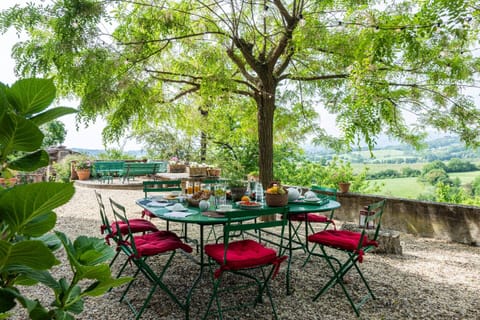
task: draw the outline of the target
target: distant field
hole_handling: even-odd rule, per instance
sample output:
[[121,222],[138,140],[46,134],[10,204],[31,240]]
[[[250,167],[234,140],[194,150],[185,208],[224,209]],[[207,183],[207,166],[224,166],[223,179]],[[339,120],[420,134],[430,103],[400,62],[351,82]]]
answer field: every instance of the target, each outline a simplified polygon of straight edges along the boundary
[[[421,183],[419,183],[416,177],[412,178],[384,179],[372,180],[384,185],[380,192],[375,194],[381,195],[398,197],[400,198],[417,199],[420,194],[425,193],[429,193],[433,191],[433,186],[427,186]],[[480,171],[474,171],[476,172],[454,173],[450,174],[450,177],[453,179],[457,177],[460,179],[462,185],[472,182],[476,177],[480,176]],[[390,168],[395,169],[391,167],[391,165]],[[374,172],[373,170],[370,172]]]
[[462,184],[471,183],[475,178],[480,176],[480,171],[475,171],[471,172],[457,173],[452,173],[448,175],[453,179],[457,177],[459,178]]
[[384,184],[381,190],[374,194],[404,198],[413,199],[417,199],[419,194],[426,193],[432,190],[432,187],[428,187],[418,182],[416,178],[399,178],[397,179],[387,179],[373,180],[373,181]]

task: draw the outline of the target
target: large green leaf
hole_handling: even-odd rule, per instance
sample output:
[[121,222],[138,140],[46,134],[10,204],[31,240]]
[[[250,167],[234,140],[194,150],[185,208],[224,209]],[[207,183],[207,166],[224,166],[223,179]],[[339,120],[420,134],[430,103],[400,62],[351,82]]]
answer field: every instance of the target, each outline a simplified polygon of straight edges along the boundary
[[58,261],[50,250],[42,241],[34,240],[27,240],[16,243],[11,243],[6,241],[0,240],[0,252],[1,256],[0,261],[0,272],[3,272],[4,270],[15,269],[17,266],[22,265],[29,267],[36,270],[44,270],[50,268],[59,262]]
[[56,119],[62,116],[78,112],[76,109],[67,107],[55,107],[57,108],[52,108],[42,113],[38,114],[28,120],[32,120],[35,124],[39,126],[48,122]]
[[22,265],[15,265],[7,267],[10,272],[19,274],[19,277],[15,281],[15,285],[32,285],[40,282],[53,289],[57,291],[60,289],[60,284],[52,276],[49,271],[43,270],[35,270],[26,266]]
[[62,244],[58,237],[53,233],[49,233],[36,238],[34,239],[36,240],[40,240],[44,242],[50,249],[50,250],[55,251],[61,247],[63,245]]
[[38,150],[20,157],[9,163],[8,167],[11,169],[21,171],[33,171],[39,168],[47,166],[49,163],[49,156],[46,151],[42,149],[43,150]]
[[82,265],[94,265],[106,262],[110,260],[115,254],[114,250],[110,246],[106,245],[104,240],[98,238],[92,237],[80,236],[74,241],[74,245],[76,252],[77,258]]
[[104,279],[101,281],[97,281],[91,285],[86,289],[84,291],[82,294],[84,296],[97,296],[102,295],[109,290],[114,287],[116,287],[120,286],[129,282],[134,279],[131,277],[124,277],[116,279],[111,277],[108,279]]
[[16,81],[8,91],[7,89],[7,96],[10,103],[19,115],[29,117],[44,110],[55,100],[56,90],[52,79],[41,79],[31,78],[29,79],[23,79]]
[[40,182],[42,183],[29,184],[16,186],[8,192],[3,193],[0,199],[0,211],[4,220],[7,224],[10,230],[14,232],[21,230],[34,219],[39,216],[50,212],[54,209],[64,204],[70,200],[74,193],[74,188],[72,183]]
[[4,113],[0,120],[0,145],[3,154],[10,154],[14,151],[21,151],[30,152],[39,149],[43,140],[44,136],[38,127],[32,122],[14,114]]
[[7,111],[8,105],[8,100],[6,96],[6,94],[7,86],[4,84],[0,82],[0,117],[1,117],[3,113]]
[[47,309],[46,309],[40,304],[38,300],[32,300],[25,297],[19,294],[17,298],[20,303],[28,310],[29,314],[31,320],[48,320],[52,318],[49,314]]
[[25,224],[23,228],[18,231],[18,233],[29,236],[33,237],[37,237],[41,236],[54,228],[57,218],[56,214],[52,211],[39,215],[34,218],[26,224]]
[[15,300],[18,294],[18,292],[11,288],[0,288],[0,314],[8,311],[12,309],[16,304]]

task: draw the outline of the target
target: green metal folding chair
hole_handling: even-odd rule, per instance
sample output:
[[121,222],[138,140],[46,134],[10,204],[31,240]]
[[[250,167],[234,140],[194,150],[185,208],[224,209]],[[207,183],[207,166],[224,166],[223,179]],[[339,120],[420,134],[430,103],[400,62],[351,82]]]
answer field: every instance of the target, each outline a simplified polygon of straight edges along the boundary
[[[316,245],[321,251],[321,253],[309,250],[313,256],[318,256],[324,258],[333,272],[331,279],[327,282],[313,299],[314,301],[335,285],[340,285],[357,316],[359,316],[361,307],[369,298],[376,299],[362,272],[358,264],[362,262],[364,254],[378,246],[377,240],[381,225],[381,218],[383,214],[386,200],[382,200],[368,206],[366,210],[370,214],[366,214],[365,223],[360,232],[344,230],[325,230],[308,236],[308,241]],[[342,278],[353,268],[356,270],[360,277],[368,292],[359,302],[354,301],[345,284]],[[376,226],[372,235],[370,238],[366,228],[372,220]],[[346,258],[342,260],[334,254],[338,254],[338,252],[342,252],[346,254]]]
[[[101,233],[105,235],[105,242],[110,246],[112,240],[117,246],[116,253],[110,263],[110,268],[114,263],[118,257],[121,252],[119,245],[120,240],[117,235],[117,222],[110,222],[108,218],[101,194],[94,189],[95,194],[99,207],[100,214],[102,223],[100,227]],[[144,219],[139,218],[137,219],[129,219],[129,224],[131,232],[144,234],[150,232],[154,232],[159,231],[155,225],[149,221]],[[120,221],[119,225],[120,227],[119,231],[124,235],[128,233],[128,226]],[[120,269],[117,275],[118,279],[122,273],[127,265],[129,261],[125,261],[125,262]]]
[[[116,226],[116,237],[118,237],[121,250],[129,257],[128,260],[135,264],[138,269],[134,275],[134,279],[128,285],[121,297],[120,302],[125,301],[134,313],[136,319],[139,319],[150,301],[157,288],[165,292],[172,301],[188,314],[189,303],[181,301],[168,286],[164,283],[163,279],[178,249],[191,253],[193,248],[182,242],[180,238],[174,233],[170,231],[159,231],[135,236],[131,230],[129,221],[126,217],[125,208],[110,198],[111,207],[114,213]],[[146,297],[142,306],[138,310],[127,298],[127,294],[141,271],[142,273],[152,286]],[[148,258],[153,256],[166,255],[162,266],[159,259],[155,259],[155,269],[161,268],[157,273],[147,262]],[[121,223],[127,225],[128,232],[124,235],[121,231]],[[142,287],[142,290],[137,291],[137,295],[146,291]]]
[[[224,213],[228,220],[224,227],[223,243],[205,245],[205,253],[208,257],[213,281],[213,291],[208,304],[204,319],[209,315],[213,302],[217,305],[218,318],[223,319],[223,311],[244,308],[250,305],[255,305],[262,302],[263,293],[266,293],[272,307],[274,319],[278,319],[269,284],[278,272],[281,263],[286,260],[288,256],[283,256],[281,248],[287,248],[283,244],[283,236],[287,220],[288,208],[284,207],[255,210],[229,211]],[[233,241],[232,237],[237,237],[239,232],[245,233],[249,230],[258,230],[275,227],[279,228],[282,241],[277,249],[270,248],[259,242],[258,235],[254,234],[255,238],[245,238]],[[220,299],[227,292],[236,292],[255,285],[257,293],[256,297],[251,301],[226,306],[222,306]],[[224,287],[220,288],[224,275],[229,272],[250,280],[246,283],[242,281],[236,282],[232,285],[224,283]],[[280,219],[272,221],[260,221],[260,216],[279,214]],[[249,217],[253,219],[244,221],[240,224],[234,221],[239,217]]]
[[[315,213],[311,213],[290,215],[289,218],[291,226],[291,230],[292,238],[300,243],[306,242],[306,239],[300,235],[300,229],[303,224],[309,229],[307,233],[315,233],[315,225],[321,225],[322,229],[325,230],[332,224],[335,230],[335,223],[333,219],[334,211],[333,209],[325,214]],[[310,190],[316,193],[318,193],[330,200],[337,200],[337,189],[321,186],[312,186]],[[307,253],[307,257],[303,263],[302,267],[306,265],[311,258],[311,254],[305,250],[303,250]]]

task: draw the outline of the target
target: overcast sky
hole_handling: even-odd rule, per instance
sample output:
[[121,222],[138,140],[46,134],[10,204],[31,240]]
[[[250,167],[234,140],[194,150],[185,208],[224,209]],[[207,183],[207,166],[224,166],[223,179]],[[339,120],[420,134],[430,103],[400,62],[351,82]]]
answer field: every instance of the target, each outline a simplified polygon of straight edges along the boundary
[[[101,137],[101,132],[106,123],[100,117],[94,125],[89,126],[88,128],[80,127],[78,131],[76,130],[75,119],[75,115],[70,115],[59,118],[65,125],[67,129],[67,136],[64,145],[70,148],[104,149]],[[14,44],[20,40],[13,29],[4,34],[0,34],[0,82],[11,86],[17,79],[14,74],[14,61],[11,57],[11,49]],[[6,9],[16,4],[24,5],[33,0],[0,0],[0,10]],[[63,100],[56,103],[59,105],[78,108],[78,101],[67,101]],[[133,141],[129,141],[125,147],[125,151],[130,150],[138,150],[142,148]],[[119,148],[119,145],[108,145],[107,148]],[[43,0],[37,0],[34,2],[39,2]]]

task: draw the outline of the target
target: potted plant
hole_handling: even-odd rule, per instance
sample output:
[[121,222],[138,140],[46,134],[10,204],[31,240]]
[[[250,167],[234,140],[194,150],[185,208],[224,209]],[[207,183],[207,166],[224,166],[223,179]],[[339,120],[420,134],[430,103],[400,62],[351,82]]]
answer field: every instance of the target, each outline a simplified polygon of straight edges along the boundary
[[168,172],[173,173],[184,173],[186,170],[186,165],[185,161],[181,160],[177,157],[173,157],[169,160],[168,167]]
[[195,162],[191,162],[189,166],[189,176],[192,177],[203,177],[207,176],[207,168],[209,167],[207,164],[203,163],[200,164]]
[[91,172],[91,168],[92,164],[90,160],[86,159],[82,160],[79,160],[79,161],[75,163],[75,169],[78,176],[79,180],[88,180],[90,177]]
[[354,178],[353,168],[352,168],[350,163],[342,160],[337,161],[334,158],[334,162],[329,166],[332,171],[332,177],[333,183],[339,188],[340,192],[344,193],[348,192],[351,184],[351,182]]

